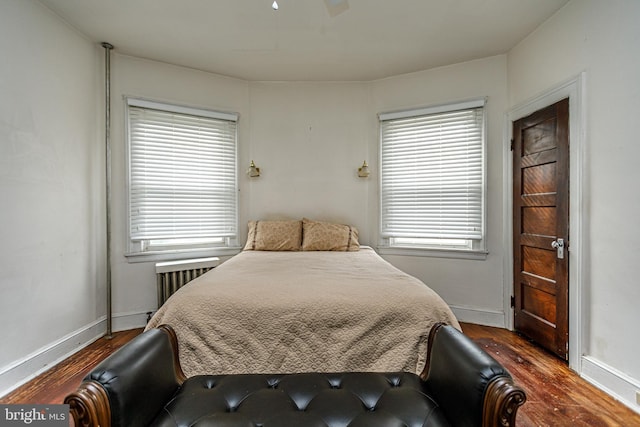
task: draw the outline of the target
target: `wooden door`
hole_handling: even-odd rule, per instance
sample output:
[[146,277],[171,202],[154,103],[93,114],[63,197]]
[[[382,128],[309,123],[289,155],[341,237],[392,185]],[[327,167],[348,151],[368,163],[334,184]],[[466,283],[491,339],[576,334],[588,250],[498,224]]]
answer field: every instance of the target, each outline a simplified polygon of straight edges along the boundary
[[568,359],[568,301],[569,197],[569,101],[566,99],[519,120],[513,124],[513,194],[514,288],[514,326],[516,331],[528,337],[565,360]]

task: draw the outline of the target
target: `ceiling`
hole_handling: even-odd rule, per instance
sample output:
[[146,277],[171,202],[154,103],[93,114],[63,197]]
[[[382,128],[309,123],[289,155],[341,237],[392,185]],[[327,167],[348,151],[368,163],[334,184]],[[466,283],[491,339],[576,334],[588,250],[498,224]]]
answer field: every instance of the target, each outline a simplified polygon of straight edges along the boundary
[[111,43],[119,53],[183,66],[252,81],[367,81],[505,53],[563,6],[568,0],[278,0],[278,11],[271,8],[272,0],[38,0],[79,31],[97,43],[104,41]]

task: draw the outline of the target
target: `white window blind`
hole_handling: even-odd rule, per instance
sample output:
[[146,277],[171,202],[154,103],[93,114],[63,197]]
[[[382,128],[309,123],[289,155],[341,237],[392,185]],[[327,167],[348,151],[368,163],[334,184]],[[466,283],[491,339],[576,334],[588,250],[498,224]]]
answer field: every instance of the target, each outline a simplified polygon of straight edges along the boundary
[[381,237],[388,240],[408,238],[422,239],[463,240],[479,240],[483,239],[484,175],[484,99],[462,104],[396,113],[381,114]]
[[193,239],[235,237],[237,233],[236,133],[237,115],[167,105],[142,100],[128,99],[129,137],[129,181],[130,235],[132,241],[174,240],[183,244]]

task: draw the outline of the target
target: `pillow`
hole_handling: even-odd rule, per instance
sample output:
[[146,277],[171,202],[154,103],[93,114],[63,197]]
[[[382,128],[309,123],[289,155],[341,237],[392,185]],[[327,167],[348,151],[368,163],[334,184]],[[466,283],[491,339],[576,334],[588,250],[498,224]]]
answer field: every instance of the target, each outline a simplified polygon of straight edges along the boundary
[[302,222],[298,220],[282,220],[278,221],[250,221],[248,225],[249,228],[247,241],[244,250],[277,251],[298,251],[301,249],[302,233]]
[[303,230],[302,251],[359,251],[358,232],[356,228],[346,225],[324,222],[314,221],[304,218],[302,222],[303,226]]

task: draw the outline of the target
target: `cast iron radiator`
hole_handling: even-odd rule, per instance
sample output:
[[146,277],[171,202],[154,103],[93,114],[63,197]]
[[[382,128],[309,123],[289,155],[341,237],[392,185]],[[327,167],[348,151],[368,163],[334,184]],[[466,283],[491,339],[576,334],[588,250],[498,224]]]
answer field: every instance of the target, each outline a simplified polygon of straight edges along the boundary
[[185,260],[161,262],[155,264],[157,280],[158,304],[158,308],[174,293],[185,284],[215,267],[220,263],[219,258],[215,257],[205,258]]

